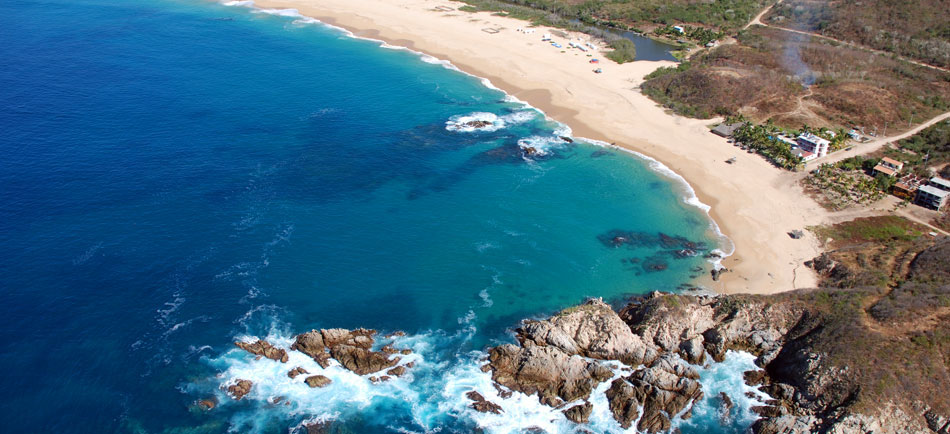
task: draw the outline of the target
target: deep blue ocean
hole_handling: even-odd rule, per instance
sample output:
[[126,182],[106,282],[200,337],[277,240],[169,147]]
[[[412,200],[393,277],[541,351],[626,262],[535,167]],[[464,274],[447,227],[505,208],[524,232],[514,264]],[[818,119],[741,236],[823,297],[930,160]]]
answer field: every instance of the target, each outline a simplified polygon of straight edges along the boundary
[[[435,59],[361,39],[285,11],[265,13],[243,5],[196,0],[4,0],[0,5],[0,366],[3,432],[150,433],[288,432],[305,421],[334,419],[345,432],[518,432],[533,427],[564,433],[572,429],[559,412],[539,405],[536,398],[513,397],[505,416],[475,414],[462,396],[473,388],[498,396],[478,366],[486,346],[512,340],[510,331],[521,319],[547,315],[596,295],[614,303],[654,290],[676,291],[712,267],[703,255],[723,246],[704,210],[688,202],[689,188],[648,160],[581,140],[565,141],[570,131],[529,107]],[[335,367],[325,372],[335,383],[323,390],[289,382],[286,365],[254,358],[233,346],[234,340],[264,337],[286,347],[297,332],[329,327],[363,327],[408,333],[396,343],[416,350],[412,375],[379,385]],[[737,432],[752,422],[740,372],[753,366],[749,355],[733,354],[726,363],[703,370],[708,398],[680,428],[685,432]],[[711,398],[728,389],[740,405],[724,426]],[[240,402],[227,398],[221,387],[236,378],[253,379],[254,391]],[[600,433],[621,431],[597,401],[591,428]],[[492,127],[477,132],[456,127],[470,119],[490,120]],[[302,354],[292,351],[292,362],[321,370]],[[209,412],[195,402],[213,396],[220,404]],[[613,246],[618,234],[639,242]],[[285,396],[291,405],[269,404],[274,396]],[[526,158],[527,147],[540,151]]]

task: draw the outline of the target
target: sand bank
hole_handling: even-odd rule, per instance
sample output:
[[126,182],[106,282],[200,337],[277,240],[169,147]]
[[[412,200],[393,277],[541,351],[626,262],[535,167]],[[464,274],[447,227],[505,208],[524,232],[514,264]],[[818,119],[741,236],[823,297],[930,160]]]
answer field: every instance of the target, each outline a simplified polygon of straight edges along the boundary
[[[722,262],[730,270],[719,282],[707,282],[707,287],[723,293],[749,292],[769,293],[816,285],[817,277],[800,263],[819,254],[818,242],[806,231],[806,239],[792,240],[786,232],[827,221],[830,214],[803,193],[794,174],[776,169],[759,156],[746,153],[707,131],[710,120],[695,120],[669,114],[637,90],[644,74],[674,63],[637,61],[619,66],[595,52],[601,64],[592,66],[584,52],[567,48],[567,38],[555,37],[565,48],[558,49],[541,40],[541,34],[556,32],[543,26],[530,35],[515,30],[529,26],[525,22],[488,13],[469,13],[456,10],[464,4],[445,0],[255,0],[259,8],[297,9],[300,13],[346,29],[359,36],[383,40],[390,44],[404,46],[451,62],[465,72],[490,79],[494,85],[543,111],[550,117],[571,127],[575,136],[603,141],[653,157],[686,179],[702,202],[712,207],[710,214],[735,245],[735,253]],[[574,33],[571,38],[589,39],[586,35]],[[595,66],[604,69],[602,74],[593,73]],[[734,156],[737,164],[725,163]]]

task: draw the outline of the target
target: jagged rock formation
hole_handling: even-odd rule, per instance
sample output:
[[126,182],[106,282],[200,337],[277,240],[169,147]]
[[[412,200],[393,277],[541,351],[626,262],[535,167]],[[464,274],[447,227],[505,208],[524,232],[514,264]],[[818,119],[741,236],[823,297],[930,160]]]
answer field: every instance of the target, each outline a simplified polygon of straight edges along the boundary
[[249,380],[242,379],[238,379],[235,384],[228,386],[227,390],[228,394],[232,396],[232,398],[236,400],[240,400],[249,393],[253,385],[253,383]]
[[554,407],[578,400],[586,401],[565,410],[565,415],[574,421],[586,421],[590,414],[588,399],[596,385],[614,377],[614,371],[600,361],[618,361],[632,366],[645,365],[625,378],[616,378],[607,394],[615,418],[627,428],[639,415],[638,408],[643,405],[644,413],[638,429],[656,433],[670,427],[669,416],[681,413],[702,396],[697,372],[672,354],[663,353],[661,348],[633,332],[610,307],[598,299],[593,299],[580,306],[566,310],[547,320],[526,322],[517,332],[518,346],[509,344],[491,348],[488,366],[496,383],[508,389],[537,395],[542,403]]
[[582,404],[576,405],[563,411],[568,420],[570,420],[576,423],[587,423],[594,407],[590,402],[585,402]]
[[308,374],[309,372],[305,369],[299,366],[287,372],[288,377],[292,379],[297,377],[298,375],[303,374]]
[[[320,329],[296,335],[295,342],[290,348],[309,355],[324,368],[329,366],[329,358],[336,359],[345,368],[359,375],[364,375],[392,368],[402,360],[398,357],[390,358],[390,354],[400,353],[406,355],[412,352],[408,350],[397,350],[388,345],[380,351],[372,351],[376,330],[362,329],[349,330],[345,329]],[[389,375],[402,375],[406,372],[404,367],[397,367],[395,373]]]
[[482,395],[475,390],[466,393],[466,397],[473,401],[471,407],[480,412],[485,413],[501,414],[503,412],[501,406],[489,401]]
[[241,341],[235,342],[235,345],[240,348],[253,354],[284,363],[288,362],[288,356],[285,350],[277,348],[268,342],[263,340],[258,340],[252,343],[240,342]]

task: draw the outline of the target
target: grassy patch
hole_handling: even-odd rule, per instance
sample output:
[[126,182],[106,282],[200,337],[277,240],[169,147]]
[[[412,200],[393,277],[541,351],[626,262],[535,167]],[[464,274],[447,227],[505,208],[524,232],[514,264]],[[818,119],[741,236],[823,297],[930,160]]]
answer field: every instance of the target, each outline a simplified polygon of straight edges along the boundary
[[880,216],[876,217],[860,218],[847,222],[831,226],[820,226],[812,229],[820,239],[831,238],[839,242],[856,243],[863,242],[912,241],[920,237],[924,228],[920,225],[902,217],[894,216]]

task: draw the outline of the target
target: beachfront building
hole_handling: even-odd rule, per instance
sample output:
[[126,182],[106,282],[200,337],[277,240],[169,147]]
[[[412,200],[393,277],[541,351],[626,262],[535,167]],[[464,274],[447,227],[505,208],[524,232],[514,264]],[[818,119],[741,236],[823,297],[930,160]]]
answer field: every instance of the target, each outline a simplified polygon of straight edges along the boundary
[[796,147],[791,150],[792,154],[800,158],[805,162],[810,161],[818,157],[815,154]]
[[894,177],[901,171],[903,167],[903,163],[887,157],[885,157],[873,168],[873,176],[877,176],[877,175],[882,173],[890,177]]
[[817,155],[817,157],[823,157],[829,152],[830,141],[806,132],[798,137],[797,142],[801,149],[805,151],[810,152]]
[[728,138],[732,136],[735,130],[742,126],[742,123],[734,123],[732,124],[722,123],[712,129],[712,133],[718,135],[722,137]]
[[950,196],[950,192],[942,190],[929,185],[918,187],[915,203],[924,207],[936,210],[940,210],[946,205],[948,196]]
[[930,179],[927,185],[919,186],[915,201],[918,205],[935,210],[942,210],[947,203],[950,196],[950,181],[937,177]]
[[929,180],[928,185],[932,186],[941,190],[950,192],[950,181],[939,177],[934,177]]
[[917,191],[923,180],[914,174],[908,174],[900,179],[892,188],[892,193],[897,197],[906,200],[911,201],[915,199]]

